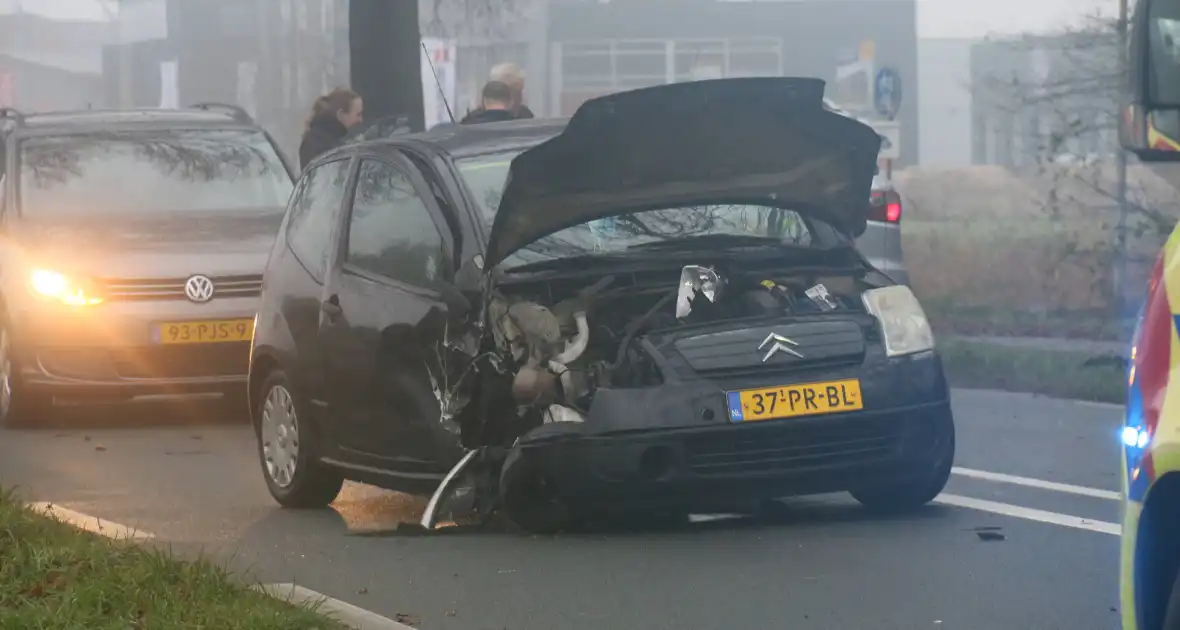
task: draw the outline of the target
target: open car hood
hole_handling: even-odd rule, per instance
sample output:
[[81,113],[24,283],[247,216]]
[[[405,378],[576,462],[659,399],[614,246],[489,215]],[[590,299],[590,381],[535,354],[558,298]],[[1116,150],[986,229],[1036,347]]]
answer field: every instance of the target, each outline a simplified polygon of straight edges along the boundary
[[563,229],[602,218],[653,209],[710,204],[747,203],[784,207],[823,221],[853,237],[864,232],[866,208],[882,139],[872,128],[849,117],[828,111],[823,104],[824,80],[805,78],[738,78],[680,83],[619,93],[587,101],[573,115],[563,133],[519,155],[513,161],[489,239],[486,268],[497,265],[514,252]]

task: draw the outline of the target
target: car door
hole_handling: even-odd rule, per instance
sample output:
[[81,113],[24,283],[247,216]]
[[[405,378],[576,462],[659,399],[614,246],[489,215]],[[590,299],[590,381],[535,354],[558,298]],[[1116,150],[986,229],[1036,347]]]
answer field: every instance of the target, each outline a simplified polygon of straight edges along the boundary
[[435,472],[438,466],[439,406],[433,384],[440,382],[438,359],[449,316],[441,289],[452,280],[454,239],[426,183],[410,162],[401,156],[382,155],[361,158],[351,199],[341,231],[340,251],[324,293],[325,310],[333,314],[321,328],[322,343],[327,358],[329,405],[333,419],[340,424],[341,445],[353,463],[406,474]]
[[[338,441],[333,423],[324,421],[327,395],[325,362],[318,331],[324,318],[321,303],[329,267],[329,255],[332,251],[347,193],[352,163],[349,157],[319,164],[305,172],[300,179],[292,196],[284,233],[278,237],[286,240],[273,250],[268,266],[265,283],[269,286],[282,287],[281,291],[263,290],[264,302],[260,309],[260,314],[279,313],[293,344],[296,374],[305,387],[311,410],[325,431],[325,442],[332,445]],[[281,344],[279,340],[261,338],[272,326],[260,321],[255,343]]]

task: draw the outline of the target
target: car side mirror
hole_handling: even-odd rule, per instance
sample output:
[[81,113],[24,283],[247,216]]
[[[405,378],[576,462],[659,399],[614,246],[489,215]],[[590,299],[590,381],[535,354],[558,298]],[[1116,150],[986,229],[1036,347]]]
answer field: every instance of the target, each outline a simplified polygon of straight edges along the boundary
[[1120,110],[1119,137],[1121,146],[1145,162],[1180,162],[1180,0],[1138,0],[1129,24],[1128,55],[1128,73],[1125,98]]

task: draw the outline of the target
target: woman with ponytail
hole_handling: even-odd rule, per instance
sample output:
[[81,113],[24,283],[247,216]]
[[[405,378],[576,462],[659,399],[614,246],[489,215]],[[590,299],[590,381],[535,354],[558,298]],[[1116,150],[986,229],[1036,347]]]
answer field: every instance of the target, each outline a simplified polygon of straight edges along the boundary
[[347,133],[350,128],[363,121],[363,100],[356,92],[345,88],[336,88],[327,94],[318,98],[315,102],[305,130],[299,150],[300,166],[304,168],[319,155],[337,146]]

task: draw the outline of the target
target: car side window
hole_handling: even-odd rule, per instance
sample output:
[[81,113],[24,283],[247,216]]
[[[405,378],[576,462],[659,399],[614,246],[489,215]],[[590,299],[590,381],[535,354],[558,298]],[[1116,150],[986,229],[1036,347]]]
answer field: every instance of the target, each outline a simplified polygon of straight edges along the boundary
[[442,236],[432,218],[425,202],[407,174],[392,164],[374,160],[361,162],[349,225],[347,262],[356,268],[422,288],[433,288],[450,279],[452,272]]
[[291,204],[291,215],[288,222],[287,239],[293,253],[317,281],[322,282],[326,271],[337,214],[347,193],[347,185],[349,161],[345,159],[322,164],[308,171],[299,185]]

